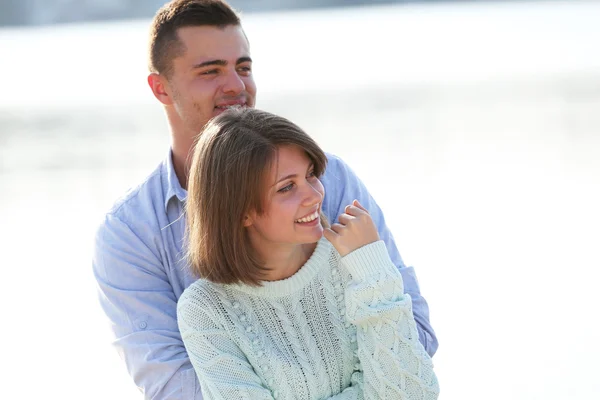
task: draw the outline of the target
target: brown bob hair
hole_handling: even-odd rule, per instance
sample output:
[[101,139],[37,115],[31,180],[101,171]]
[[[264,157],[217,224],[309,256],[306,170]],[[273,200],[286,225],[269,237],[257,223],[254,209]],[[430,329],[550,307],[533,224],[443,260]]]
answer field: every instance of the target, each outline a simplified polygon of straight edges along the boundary
[[[186,203],[187,225],[187,254],[193,273],[199,277],[217,283],[227,284],[240,283],[259,286],[266,270],[263,263],[258,258],[250,243],[244,223],[244,217],[254,210],[259,215],[263,214],[267,190],[270,185],[267,178],[272,165],[277,162],[278,147],[292,145],[304,150],[314,166],[314,172],[317,177],[322,176],[327,164],[326,155],[314,140],[295,124],[284,118],[264,111],[249,108],[228,110],[209,121],[198,138],[193,155],[188,182],[188,194]],[[322,215],[321,222],[327,227],[327,222]]]
[[172,0],[159,9],[152,21],[149,34],[148,65],[150,72],[160,74],[170,78],[173,71],[173,60],[185,53],[186,49],[178,36],[178,28],[201,26],[212,26],[222,28],[230,25],[239,26],[241,22],[238,13],[223,0]]

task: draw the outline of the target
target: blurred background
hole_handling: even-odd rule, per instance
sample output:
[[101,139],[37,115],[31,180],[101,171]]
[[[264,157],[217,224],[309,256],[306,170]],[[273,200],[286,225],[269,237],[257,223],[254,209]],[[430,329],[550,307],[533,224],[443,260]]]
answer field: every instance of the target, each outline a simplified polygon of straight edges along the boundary
[[[260,108],[284,115],[306,129],[327,150],[343,157],[365,182],[382,207],[406,264],[415,266],[441,344],[434,360],[442,391],[440,399],[600,399],[600,325],[594,313],[599,303],[595,295],[600,275],[600,1],[445,1],[239,0],[230,2],[242,11],[244,28],[250,39]],[[0,0],[0,244],[4,277],[0,296],[5,377],[2,391],[17,399],[54,397],[66,399],[142,399],[112,347],[108,326],[97,302],[90,261],[94,228],[113,201],[148,174],[168,154],[168,128],[161,108],[146,85],[146,35],[151,18],[162,0]]]

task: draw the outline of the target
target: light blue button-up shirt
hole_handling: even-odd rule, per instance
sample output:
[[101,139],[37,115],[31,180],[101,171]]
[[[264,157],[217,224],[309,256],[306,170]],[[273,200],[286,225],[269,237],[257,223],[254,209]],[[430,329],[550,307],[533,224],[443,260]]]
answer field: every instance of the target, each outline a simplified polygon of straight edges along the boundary
[[[93,269],[98,284],[100,302],[111,324],[115,337],[114,343],[136,384],[148,399],[202,399],[199,383],[187,354],[179,332],[176,317],[176,304],[182,293],[195,279],[190,272],[182,251],[186,219],[182,215],[187,194],[177,179],[170,151],[166,158],[149,177],[119,200],[107,214],[97,230],[93,260]],[[326,191],[322,209],[330,221],[335,221],[346,205],[357,199],[368,209],[378,228],[380,237],[385,243],[393,261],[403,276],[405,290],[411,297],[420,340],[430,355],[435,353],[438,343],[429,321],[429,311],[425,299],[421,296],[414,269],[404,265],[381,211],[362,183],[342,160],[328,153],[328,165],[322,181]]]

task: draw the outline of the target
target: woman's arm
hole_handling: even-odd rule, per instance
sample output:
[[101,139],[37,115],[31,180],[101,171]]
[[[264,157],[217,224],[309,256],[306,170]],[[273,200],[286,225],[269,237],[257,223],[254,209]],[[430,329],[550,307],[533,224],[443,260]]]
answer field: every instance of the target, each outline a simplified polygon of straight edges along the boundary
[[393,263],[402,274],[405,292],[409,294],[412,300],[413,314],[416,322],[420,340],[429,355],[433,356],[438,347],[438,341],[429,319],[429,308],[425,299],[421,294],[414,267],[406,266],[401,257],[392,234],[388,228],[382,211],[375,200],[370,194],[365,185],[353,171],[344,161],[332,154],[328,154],[328,165],[324,175],[320,178],[326,190],[326,194],[323,204],[323,210],[331,222],[337,222],[337,216],[343,213],[346,206],[356,199],[367,209],[376,226],[380,239],[385,242],[387,250]]
[[384,242],[380,240],[376,227],[368,212],[357,200],[351,205],[347,206],[331,228],[325,230],[325,235],[342,257],[341,264],[350,274],[352,278],[345,291],[346,311],[347,320],[357,326],[358,356],[363,374],[363,387],[365,399],[437,399],[439,389],[431,359],[420,342],[415,320],[413,316],[411,298],[409,294],[405,294],[402,276],[391,261]]
[[438,382],[433,370],[432,361],[419,340],[415,321],[413,317],[410,296],[403,292],[402,277],[389,258],[383,242],[377,241],[352,252],[342,258],[342,264],[353,277],[346,290],[346,311],[348,320],[357,326],[357,334],[358,354],[364,379],[364,391],[366,399],[437,399],[439,392]]
[[363,371],[355,371],[351,378],[351,386],[345,389],[340,393],[331,397],[327,400],[364,400],[363,381]]

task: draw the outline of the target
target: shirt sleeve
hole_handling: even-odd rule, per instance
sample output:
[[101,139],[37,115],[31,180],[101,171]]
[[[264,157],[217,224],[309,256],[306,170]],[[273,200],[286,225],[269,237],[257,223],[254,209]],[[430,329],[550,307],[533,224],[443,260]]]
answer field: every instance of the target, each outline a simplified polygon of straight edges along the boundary
[[357,326],[358,357],[363,374],[365,399],[390,399],[407,400],[411,399],[436,400],[439,394],[439,388],[431,359],[418,339],[416,324],[413,317],[410,295],[404,293],[402,276],[391,262],[382,240],[363,247],[348,254],[341,259],[342,266],[347,269],[352,278],[347,287],[345,296],[347,319]]
[[176,298],[156,249],[121,220],[109,214],[96,233],[93,261],[93,268],[98,287],[100,303],[109,320],[115,339],[113,343],[126,364],[127,368],[135,383],[144,394],[145,398],[157,400],[168,399],[202,400],[197,379],[183,344],[176,320]]
[[414,268],[405,266],[391,233],[386,224],[383,213],[362,182],[345,162],[332,154],[328,154],[328,164],[327,169],[321,179],[326,189],[323,207],[325,214],[331,222],[335,222],[346,206],[356,199],[368,210],[377,227],[380,238],[385,244],[392,263],[396,266],[403,278],[405,293],[409,294],[412,301],[413,316],[416,322],[419,339],[430,356],[434,355],[438,347],[437,337],[430,323],[428,303],[421,294],[418,282]]

